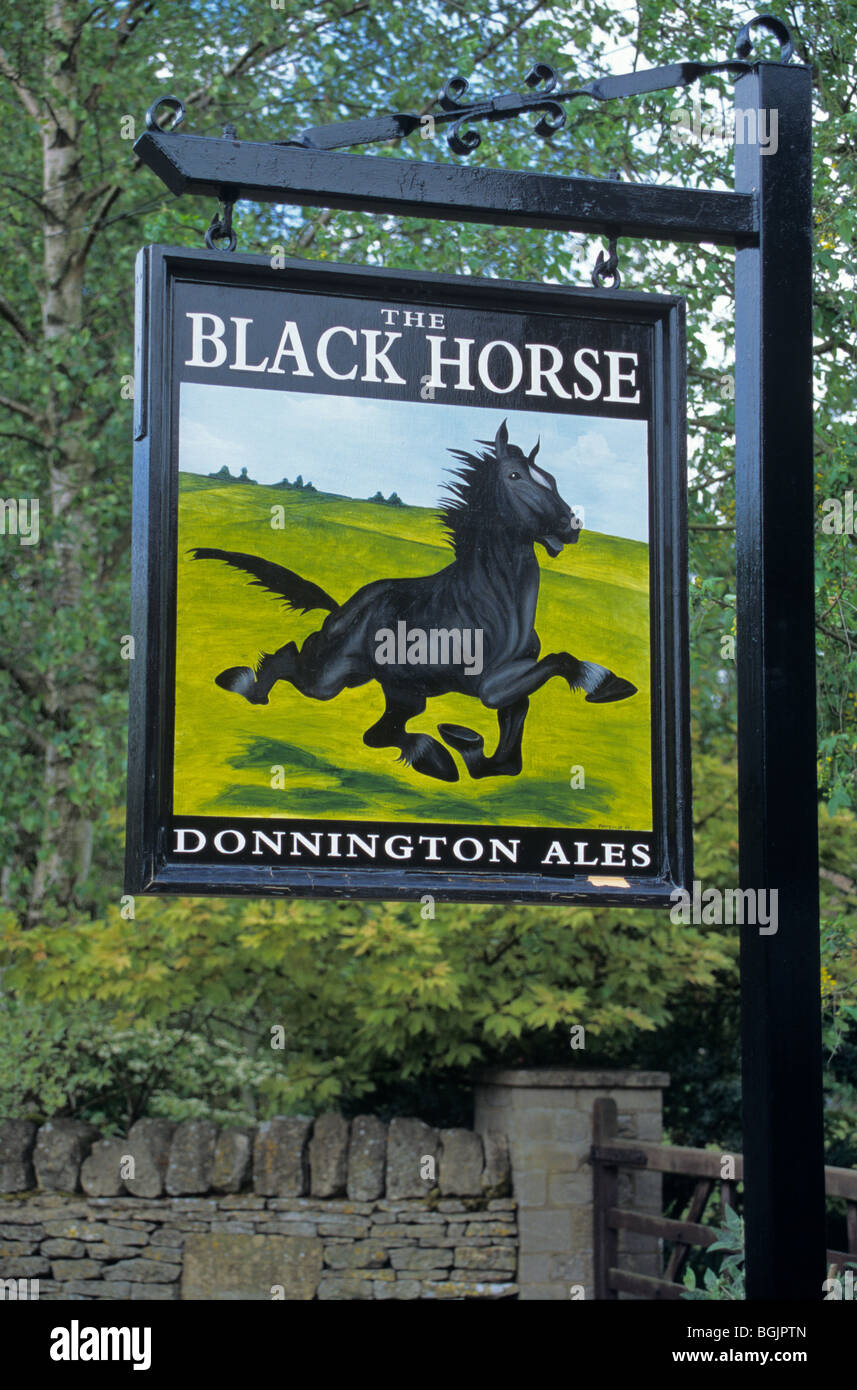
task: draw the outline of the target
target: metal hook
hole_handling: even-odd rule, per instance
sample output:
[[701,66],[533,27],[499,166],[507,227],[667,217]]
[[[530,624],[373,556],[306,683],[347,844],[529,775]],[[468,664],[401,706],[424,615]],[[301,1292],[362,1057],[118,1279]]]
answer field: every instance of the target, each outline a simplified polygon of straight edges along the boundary
[[[599,251],[591,276],[591,283],[595,288],[618,289],[621,284],[621,276],[618,265],[617,239],[621,230],[617,227],[608,232],[608,254],[605,258],[603,251]],[[607,176],[610,181],[621,180],[621,171],[617,168],[609,168]]]
[[[205,243],[207,248],[211,250],[222,250],[228,253],[235,252],[237,245],[237,238],[232,226],[232,213],[235,201],[221,201],[220,213],[215,213],[205,235]],[[217,242],[225,242],[224,247],[217,246]]]
[[596,288],[618,289],[621,284],[621,274],[618,267],[617,234],[608,238],[608,254],[605,258],[603,250],[599,252],[591,276],[591,283]]
[[[235,252],[237,245],[237,238],[232,225],[232,216],[235,199],[233,190],[222,189],[220,193],[220,213],[214,215],[205,235],[205,246],[211,250],[221,249],[228,253]],[[222,138],[234,140],[237,138],[237,130],[233,124],[229,123],[222,127]],[[218,247],[217,242],[226,242],[223,247]],[[229,196],[232,191],[233,197]]]

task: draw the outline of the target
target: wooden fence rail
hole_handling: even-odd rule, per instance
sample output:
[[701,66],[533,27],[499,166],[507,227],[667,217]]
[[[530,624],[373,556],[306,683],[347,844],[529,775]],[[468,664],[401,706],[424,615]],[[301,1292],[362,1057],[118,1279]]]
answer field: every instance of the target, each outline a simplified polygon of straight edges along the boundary
[[[591,1160],[593,1169],[595,1299],[616,1299],[621,1292],[649,1299],[678,1299],[683,1295],[682,1272],[691,1248],[708,1246],[718,1239],[718,1230],[700,1223],[715,1184],[719,1184],[721,1213],[735,1204],[736,1184],[743,1179],[743,1156],[734,1154],[734,1176],[723,1178],[722,1155],[711,1151],[618,1138],[617,1102],[605,1097],[594,1102]],[[619,1207],[619,1169],[678,1174],[697,1179],[685,1216],[679,1220]],[[619,1270],[619,1232],[623,1230],[656,1236],[675,1243],[661,1278]],[[834,1167],[825,1167],[826,1195],[846,1200],[847,1251],[827,1250],[829,1274],[834,1274],[849,1261],[857,1263],[857,1171]]]

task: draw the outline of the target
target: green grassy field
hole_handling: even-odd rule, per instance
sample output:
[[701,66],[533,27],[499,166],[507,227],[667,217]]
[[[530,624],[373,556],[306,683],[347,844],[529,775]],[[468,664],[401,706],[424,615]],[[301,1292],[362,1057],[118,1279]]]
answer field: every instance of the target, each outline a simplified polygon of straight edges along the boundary
[[[434,573],[452,560],[435,512],[253,485],[223,484],[195,475],[180,474],[178,620],[174,810],[182,815],[293,816],[647,830],[651,828],[648,547],[641,543],[587,531],[555,561],[538,549],[542,573],[536,626],[544,653],[559,649],[601,663],[638,685],[639,694],[616,704],[588,705],[561,680],[550,681],[532,697],[523,743],[524,767],[520,777],[472,781],[455,753],[462,779],[453,785],[426,778],[398,761],[396,749],[369,750],[361,735],[383,713],[384,697],[374,682],[324,703],[303,697],[292,685],[277,683],[267,706],[254,706],[214,685],[214,676],[229,665],[255,665],[260,653],[303,638],[322,623],[325,613],[292,614],[241,574],[215,561],[192,561],[190,547],[210,546],[258,554],[288,567],[319,584],[341,603],[369,580]],[[496,744],[496,715],[473,699],[459,694],[434,700],[408,730],[435,734],[438,722],[462,723],[484,734],[488,753]],[[286,509],[285,529],[272,529],[270,508],[277,503]],[[271,788],[273,765],[285,767],[285,789]],[[584,767],[585,787],[570,788],[572,766]]]

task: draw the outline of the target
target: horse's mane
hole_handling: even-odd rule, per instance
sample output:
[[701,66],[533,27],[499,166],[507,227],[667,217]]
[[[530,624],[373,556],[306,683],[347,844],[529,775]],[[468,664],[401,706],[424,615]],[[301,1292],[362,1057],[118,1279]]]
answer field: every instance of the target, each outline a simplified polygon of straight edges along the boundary
[[494,495],[497,455],[493,441],[476,441],[485,446],[479,455],[456,449],[447,450],[461,463],[462,467],[447,470],[457,481],[444,485],[446,495],[441,498],[440,518],[447,533],[447,537],[456,555],[471,552],[476,548],[477,535],[484,527],[486,505],[492,507]]

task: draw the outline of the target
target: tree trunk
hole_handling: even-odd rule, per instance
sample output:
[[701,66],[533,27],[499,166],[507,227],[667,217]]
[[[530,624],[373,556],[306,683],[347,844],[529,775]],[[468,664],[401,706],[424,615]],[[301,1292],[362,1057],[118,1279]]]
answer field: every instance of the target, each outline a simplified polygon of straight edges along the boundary
[[93,193],[87,193],[81,176],[80,117],[75,6],[66,0],[53,0],[48,9],[44,112],[42,120],[44,229],[43,332],[49,376],[45,417],[50,497],[50,547],[54,568],[54,608],[58,665],[47,671],[44,705],[56,734],[44,750],[44,817],[37,864],[31,885],[27,914],[29,925],[39,920],[50,897],[70,906],[77,898],[89,873],[94,825],[86,809],[68,799],[74,750],[65,751],[63,734],[69,729],[75,710],[93,705],[97,696],[97,672],[91,643],[74,656],[72,669],[63,654],[63,632],[75,610],[83,614],[82,595],[96,556],[96,535],[82,505],[82,490],[93,480],[93,449],[82,433],[81,412],[75,405],[76,392],[67,388],[81,375],[76,339],[83,319],[83,280]]

